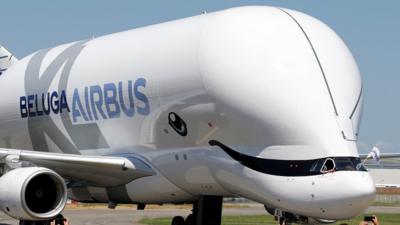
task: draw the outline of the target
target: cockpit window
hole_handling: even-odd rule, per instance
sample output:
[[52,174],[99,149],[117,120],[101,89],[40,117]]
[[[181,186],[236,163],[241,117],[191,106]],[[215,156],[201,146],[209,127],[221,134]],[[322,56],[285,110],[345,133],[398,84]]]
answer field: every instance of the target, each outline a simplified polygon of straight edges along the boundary
[[332,158],[328,158],[320,159],[313,164],[310,169],[310,172],[315,173],[326,173],[336,171],[367,171],[366,167],[363,164],[359,158],[351,157],[336,157]]
[[356,170],[359,171],[368,171],[368,170],[365,166],[363,162],[361,162],[360,158],[352,158],[352,162],[355,166],[356,164]]
[[353,164],[350,158],[336,158],[335,160],[337,168],[337,171],[356,171],[356,165]]
[[337,165],[340,163],[341,164],[340,169],[338,165],[336,170],[341,171],[367,171],[366,167],[364,165],[359,158],[351,157],[352,158],[344,157],[339,157],[334,159]]

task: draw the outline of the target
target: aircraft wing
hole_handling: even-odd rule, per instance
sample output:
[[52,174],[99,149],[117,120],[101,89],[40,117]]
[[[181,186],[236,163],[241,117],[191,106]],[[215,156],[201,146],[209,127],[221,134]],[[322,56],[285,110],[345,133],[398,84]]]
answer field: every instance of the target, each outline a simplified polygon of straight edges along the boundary
[[128,183],[133,180],[141,177],[154,175],[155,173],[149,165],[142,160],[134,156],[128,155],[124,157],[93,156],[69,154],[42,152],[24,150],[4,149],[0,149],[0,164],[11,166],[20,165],[25,162],[53,170],[68,180],[74,185],[89,185],[103,187],[109,187],[122,185]]
[[[400,158],[400,153],[381,153],[379,158],[383,159],[388,158]],[[360,159],[364,159],[369,155],[367,154],[359,154],[360,158]]]
[[10,67],[16,62],[18,61],[10,52],[0,45],[0,76]]

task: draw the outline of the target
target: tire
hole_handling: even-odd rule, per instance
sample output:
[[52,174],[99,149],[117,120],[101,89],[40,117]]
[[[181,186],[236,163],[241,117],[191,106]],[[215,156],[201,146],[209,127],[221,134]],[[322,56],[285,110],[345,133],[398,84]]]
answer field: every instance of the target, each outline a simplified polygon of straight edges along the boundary
[[185,221],[183,217],[179,216],[175,216],[172,220],[171,225],[185,225]]
[[64,225],[66,221],[63,215],[62,214],[58,214],[54,219],[54,224],[57,225]]
[[194,216],[195,215],[191,214],[190,215],[189,214],[185,220],[185,225],[196,225],[196,221]]

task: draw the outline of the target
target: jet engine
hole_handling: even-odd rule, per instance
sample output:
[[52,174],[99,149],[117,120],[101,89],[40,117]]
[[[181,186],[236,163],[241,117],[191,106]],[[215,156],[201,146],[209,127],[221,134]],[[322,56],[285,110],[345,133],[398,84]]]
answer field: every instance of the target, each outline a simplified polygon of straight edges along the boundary
[[26,167],[12,170],[0,177],[0,209],[13,218],[21,220],[46,220],[56,217],[64,208],[67,201],[67,189],[63,178],[55,172],[49,169],[41,167]]

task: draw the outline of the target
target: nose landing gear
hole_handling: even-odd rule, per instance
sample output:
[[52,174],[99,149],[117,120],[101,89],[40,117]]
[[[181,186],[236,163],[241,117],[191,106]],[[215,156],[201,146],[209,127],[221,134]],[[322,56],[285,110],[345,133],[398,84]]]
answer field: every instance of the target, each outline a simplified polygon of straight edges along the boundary
[[222,196],[201,196],[198,201],[198,202],[193,204],[192,214],[191,214],[184,220],[182,216],[177,216],[173,218],[171,225],[221,225],[222,203]]
[[308,217],[300,216],[292,214],[293,213],[286,212],[280,211],[282,210],[275,209],[274,218],[278,221],[279,225],[283,225],[300,224],[309,224],[309,222]]

